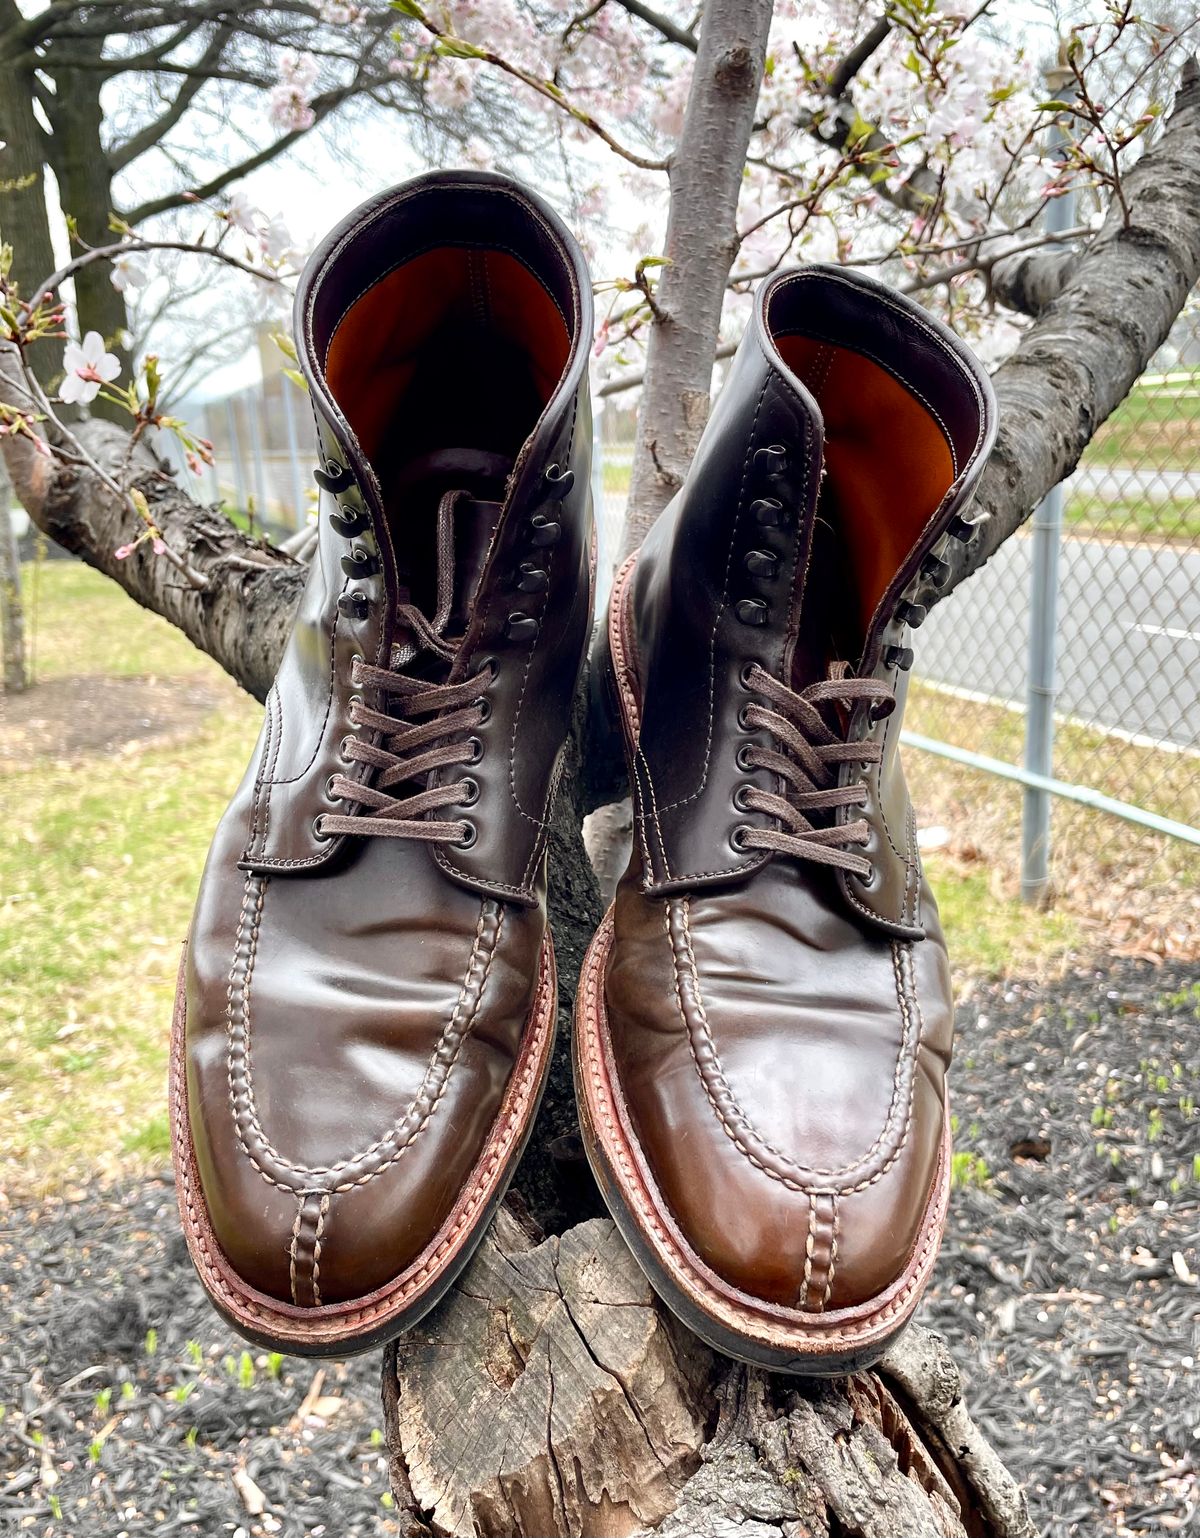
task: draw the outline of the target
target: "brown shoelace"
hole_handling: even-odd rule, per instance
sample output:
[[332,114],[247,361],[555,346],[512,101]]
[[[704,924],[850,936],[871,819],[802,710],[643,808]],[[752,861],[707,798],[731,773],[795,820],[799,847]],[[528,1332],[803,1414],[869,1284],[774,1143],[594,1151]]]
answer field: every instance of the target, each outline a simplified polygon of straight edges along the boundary
[[742,825],[737,833],[739,847],[768,850],[867,876],[872,872],[869,860],[851,849],[868,841],[870,831],[865,819],[827,827],[815,827],[806,814],[864,805],[868,791],[862,782],[841,786],[834,783],[842,763],[872,764],[881,761],[882,744],[870,741],[849,742],[828,726],[820,708],[834,703],[850,706],[859,701],[895,704],[892,689],[877,679],[852,677],[846,663],[833,663],[826,678],[795,692],[754,663],[744,677],[748,687],[768,700],[769,705],[749,704],[742,715],[747,728],[768,730],[791,754],[747,745],[739,758],[745,768],[765,768],[783,777],[791,793],[786,796],[748,786],[739,793],[740,807],[776,818],[785,826],[776,830]]
[[437,609],[432,623],[414,604],[397,604],[395,621],[409,631],[413,639],[394,652],[391,668],[377,667],[355,658],[352,675],[354,685],[400,702],[402,716],[374,708],[357,699],[351,705],[351,725],[380,734],[378,744],[347,736],[341,749],[345,760],[369,765],[377,772],[369,785],[340,774],[330,776],[329,795],[367,809],[351,815],[326,814],[317,819],[318,837],[348,835],[403,838],[465,846],[474,839],[474,826],[465,820],[430,820],[426,814],[454,805],[470,804],[478,788],[468,777],[398,796],[392,788],[422,779],[433,771],[478,761],[478,739],[444,740],[482,724],[489,712],[485,694],[496,674],[492,665],[454,684],[431,682],[399,671],[422,652],[432,652],[451,664],[458,648],[441,636],[453,603],[454,556],[453,511],[465,493],[452,491],[441,498],[437,518]]

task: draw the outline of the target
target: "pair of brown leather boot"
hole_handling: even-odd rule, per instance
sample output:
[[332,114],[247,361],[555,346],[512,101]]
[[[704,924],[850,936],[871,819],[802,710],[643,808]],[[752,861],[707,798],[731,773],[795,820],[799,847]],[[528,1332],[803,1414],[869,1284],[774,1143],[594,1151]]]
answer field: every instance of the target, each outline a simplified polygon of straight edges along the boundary
[[[436,1302],[471,1255],[522,1154],[551,1061],[557,985],[545,904],[547,827],[592,616],[588,273],[577,244],[533,194],[497,175],[454,173],[423,177],[360,208],[317,250],[300,284],[295,325],[323,454],[319,546],[248,773],[215,835],[177,993],[170,1096],[181,1212],[192,1257],[218,1310],[251,1339],[295,1353],[342,1354],[395,1336]],[[611,1212],[664,1300],[704,1338],[730,1354],[780,1369],[830,1373],[873,1360],[908,1320],[933,1266],[950,1184],[945,1081],[952,1031],[948,968],[897,752],[912,627],[945,574],[945,541],[971,537],[962,512],[990,446],[993,408],[986,378],[960,343],[919,308],[862,277],[814,266],[767,281],[685,486],[617,579],[598,660],[626,739],[637,826],[632,861],[585,964],[576,1007],[575,1068],[583,1137]]]

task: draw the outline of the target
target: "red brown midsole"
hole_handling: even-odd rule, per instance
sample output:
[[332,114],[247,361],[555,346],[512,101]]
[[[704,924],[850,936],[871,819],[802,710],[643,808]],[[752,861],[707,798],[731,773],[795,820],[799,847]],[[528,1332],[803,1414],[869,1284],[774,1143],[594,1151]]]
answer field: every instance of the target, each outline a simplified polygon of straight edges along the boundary
[[494,1127],[455,1206],[426,1248],[392,1282],[356,1300],[307,1308],[285,1303],[248,1286],[234,1271],[215,1238],[198,1175],[187,1105],[185,954],[180,969],[172,1033],[169,1098],[177,1194],[182,1226],[193,1263],[214,1306],[236,1329],[260,1345],[304,1355],[341,1355],[368,1349],[399,1334],[435,1305],[470,1259],[506,1189],[527,1140],[548,1075],[556,1027],[557,989],[553,942],[548,930],[542,944],[537,988],[516,1061]]
[[[774,1305],[732,1287],[706,1265],[684,1238],[640,1148],[615,1065],[605,1007],[605,975],[614,931],[611,908],[586,953],[577,994],[573,1050],[577,1098],[585,1143],[595,1173],[619,1227],[664,1301],[698,1334],[725,1353],[772,1369],[813,1374],[831,1374],[854,1370],[877,1360],[912,1317],[935,1264],[948,1206],[950,1182],[950,1121],[945,1113],[938,1169],[906,1268],[886,1290],[861,1305],[817,1313]],[[634,757],[640,728],[641,701],[627,622],[626,599],[637,556],[624,563],[614,581],[608,619],[608,640],[616,698],[629,757]]]

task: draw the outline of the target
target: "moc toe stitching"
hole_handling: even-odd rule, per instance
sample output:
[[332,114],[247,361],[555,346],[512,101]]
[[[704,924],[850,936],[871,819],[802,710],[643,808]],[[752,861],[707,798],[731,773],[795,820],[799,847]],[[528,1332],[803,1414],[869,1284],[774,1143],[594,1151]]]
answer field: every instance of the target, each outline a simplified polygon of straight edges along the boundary
[[[428,1126],[446,1092],[462,1048],[471,1033],[503,929],[504,910],[487,900],[481,903],[475,937],[456,1005],[430,1058],[424,1078],[404,1116],[365,1149],[327,1166],[303,1166],[285,1157],[269,1139],[260,1121],[254,1096],[251,1048],[251,986],[267,880],[250,876],[247,883],[228,993],[228,1073],[231,1105],[240,1146],[255,1169],[270,1184],[294,1194],[316,1189],[332,1192],[348,1191],[373,1179],[398,1160]],[[260,884],[247,945],[243,948],[242,935],[254,883]],[[239,962],[243,963],[239,1010],[237,977]]]
[[[727,1080],[709,1024],[691,939],[689,898],[665,904],[665,926],[672,949],[676,999],[695,1067],[709,1104],[731,1142],[747,1160],[769,1178],[805,1195],[859,1193],[882,1178],[901,1155],[911,1134],[916,1060],[921,1038],[921,1020],[913,983],[911,1006],[904,977],[906,956],[911,977],[910,947],[894,941],[892,951],[896,993],[904,1026],[894,1070],[891,1100],[880,1132],[866,1152],[840,1167],[805,1166],[797,1162],[760,1133],[739,1102]],[[690,1012],[684,1000],[685,983],[694,1005]],[[903,1123],[897,1126],[902,1096],[904,1100]],[[872,1162],[886,1149],[885,1158],[873,1169]]]

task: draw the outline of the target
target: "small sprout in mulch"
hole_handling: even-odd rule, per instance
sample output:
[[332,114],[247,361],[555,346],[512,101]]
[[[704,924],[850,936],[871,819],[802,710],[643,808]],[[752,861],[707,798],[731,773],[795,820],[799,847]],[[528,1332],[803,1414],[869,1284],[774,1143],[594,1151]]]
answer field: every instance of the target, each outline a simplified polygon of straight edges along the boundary
[[951,1188],[956,1189],[969,1186],[981,1190],[988,1190],[991,1184],[991,1172],[986,1160],[979,1155],[967,1150],[952,1153],[951,1164]]

